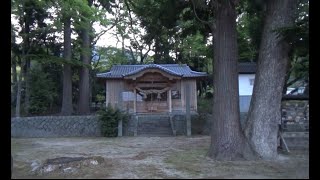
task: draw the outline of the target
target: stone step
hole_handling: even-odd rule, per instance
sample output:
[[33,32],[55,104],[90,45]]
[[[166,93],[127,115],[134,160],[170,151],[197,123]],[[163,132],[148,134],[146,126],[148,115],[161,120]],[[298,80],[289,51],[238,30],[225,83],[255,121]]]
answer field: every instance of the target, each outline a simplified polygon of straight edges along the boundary
[[162,129],[160,128],[167,129],[172,127],[170,126],[150,126],[138,125],[138,128],[145,129]]
[[294,149],[309,149],[309,132],[284,132],[283,135],[283,137],[289,149],[289,150]]
[[138,132],[143,133],[171,133],[171,130],[157,130],[153,131],[143,130],[138,130]]
[[149,134],[138,134],[138,136],[151,137],[165,137],[172,136],[172,134],[151,134],[147,133]]
[[138,115],[138,135],[141,136],[173,136],[170,123],[170,118],[168,115],[160,114],[153,114],[151,115]]

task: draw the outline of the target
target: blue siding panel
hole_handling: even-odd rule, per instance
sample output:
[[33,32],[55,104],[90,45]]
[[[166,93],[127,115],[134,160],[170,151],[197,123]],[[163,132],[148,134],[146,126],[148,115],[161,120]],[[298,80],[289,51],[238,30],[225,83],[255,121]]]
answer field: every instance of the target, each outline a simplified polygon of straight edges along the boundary
[[251,96],[239,96],[240,112],[248,112],[250,104],[251,98]]

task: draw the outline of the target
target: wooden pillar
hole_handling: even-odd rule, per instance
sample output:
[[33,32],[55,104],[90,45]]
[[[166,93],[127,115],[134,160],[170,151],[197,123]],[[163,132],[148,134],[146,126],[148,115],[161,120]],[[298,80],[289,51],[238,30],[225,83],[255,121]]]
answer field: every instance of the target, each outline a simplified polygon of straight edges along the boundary
[[186,92],[185,90],[186,96],[185,95],[186,103],[186,122],[187,132],[187,136],[191,136],[191,122],[190,107],[190,84],[188,83],[186,83]]
[[169,106],[169,113],[173,112],[172,111],[172,101],[171,94],[171,90],[170,88],[168,92]]
[[109,96],[108,90],[109,92],[108,85],[108,81],[105,81],[106,94],[105,98],[106,96],[106,108],[108,106],[109,102],[109,97],[108,94]]
[[196,81],[193,81],[194,96],[194,109],[197,113],[197,100],[198,96],[197,91]]
[[136,103],[137,95],[135,87],[134,89],[134,113],[138,112],[136,110]]
[[134,116],[134,136],[137,136],[138,126],[138,117],[136,113]]
[[181,109],[184,110],[185,108],[185,102],[184,104],[185,98],[185,87],[183,82],[181,79],[180,83],[181,81],[180,88],[180,95],[181,105]]
[[[121,111],[123,110],[122,105],[122,91],[119,91],[118,94],[118,104],[116,104],[116,107]],[[122,120],[121,118],[118,122],[118,137],[121,137],[122,135],[122,128],[123,130],[122,126],[123,122],[122,124]]]

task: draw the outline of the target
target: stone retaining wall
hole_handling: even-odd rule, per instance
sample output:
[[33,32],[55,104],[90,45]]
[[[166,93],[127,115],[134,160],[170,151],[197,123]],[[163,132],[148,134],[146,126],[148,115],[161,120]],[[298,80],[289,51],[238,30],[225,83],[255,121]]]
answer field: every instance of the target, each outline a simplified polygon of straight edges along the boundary
[[97,136],[101,136],[100,125],[98,119],[98,117],[94,116],[39,116],[35,117],[11,118],[11,137],[76,137]]
[[[74,137],[97,136],[101,136],[99,120],[97,116],[42,116],[38,117],[11,118],[11,137]],[[307,100],[287,100],[282,102],[282,125],[283,131],[289,131],[293,132],[296,131],[309,132],[309,104]],[[199,115],[192,115],[191,121],[192,127],[192,134],[203,134],[210,135],[212,115],[206,114]],[[173,118],[174,125],[177,131],[177,135],[186,135],[186,126],[185,115],[175,114]],[[131,117],[128,122],[124,124],[123,131],[123,136],[133,136],[135,127],[135,122]],[[247,113],[241,113],[241,124],[243,127]]]
[[281,124],[282,124],[283,131],[309,131],[309,101],[307,100],[286,100],[282,102],[282,120]]

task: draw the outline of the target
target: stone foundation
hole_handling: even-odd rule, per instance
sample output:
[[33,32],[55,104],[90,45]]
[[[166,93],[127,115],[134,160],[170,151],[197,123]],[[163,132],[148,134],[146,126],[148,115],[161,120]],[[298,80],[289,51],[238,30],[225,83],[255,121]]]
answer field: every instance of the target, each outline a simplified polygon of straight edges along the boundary
[[76,137],[97,136],[101,136],[100,125],[97,116],[39,116],[37,117],[33,117],[11,118],[11,137]]

